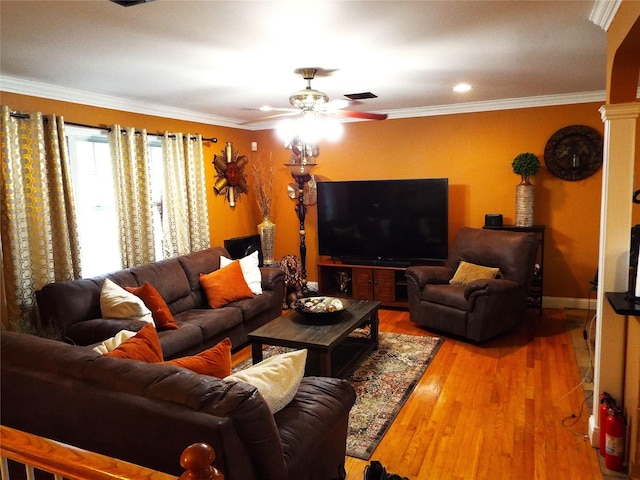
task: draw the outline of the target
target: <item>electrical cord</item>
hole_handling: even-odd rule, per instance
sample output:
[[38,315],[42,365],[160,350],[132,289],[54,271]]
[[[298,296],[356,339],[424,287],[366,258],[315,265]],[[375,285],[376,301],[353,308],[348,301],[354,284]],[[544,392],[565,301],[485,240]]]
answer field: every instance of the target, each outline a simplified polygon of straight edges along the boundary
[[[597,314],[594,314],[589,321],[591,298],[590,292],[598,290],[596,285],[592,282],[592,286],[589,290],[587,297],[587,311],[583,327],[582,335],[587,349],[587,353],[589,360],[589,368],[578,384],[573,388],[562,396],[560,401],[575,391],[585,383],[593,383],[593,374],[594,370],[593,353],[590,340],[592,330],[595,323]],[[586,394],[581,402],[579,411],[563,418],[561,423],[563,427],[570,428],[577,424],[583,413],[587,401],[593,398],[593,390]],[[571,432],[583,439],[588,439],[588,435],[572,430]]]

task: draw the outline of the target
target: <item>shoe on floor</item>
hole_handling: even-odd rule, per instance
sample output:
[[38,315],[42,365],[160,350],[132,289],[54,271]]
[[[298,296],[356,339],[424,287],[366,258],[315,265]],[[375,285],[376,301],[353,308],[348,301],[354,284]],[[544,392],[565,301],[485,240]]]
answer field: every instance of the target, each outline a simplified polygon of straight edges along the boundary
[[375,460],[365,467],[364,472],[364,480],[387,480],[387,476],[385,467],[378,461]]

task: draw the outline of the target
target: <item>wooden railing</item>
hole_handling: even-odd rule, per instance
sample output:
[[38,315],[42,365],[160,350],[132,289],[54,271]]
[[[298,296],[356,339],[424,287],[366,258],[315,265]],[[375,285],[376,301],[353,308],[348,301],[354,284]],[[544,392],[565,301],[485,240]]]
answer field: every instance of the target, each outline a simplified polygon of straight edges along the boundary
[[[24,465],[27,472],[27,478],[33,478],[34,469],[53,474],[56,479],[81,480],[113,480],[117,479],[156,480],[176,480],[177,477],[109,457],[84,450],[4,426],[0,426],[0,466],[2,480],[10,480],[7,460],[13,460]],[[180,464],[185,470],[178,480],[224,480],[224,476],[211,466],[216,454],[208,444],[196,443],[186,448],[181,455]]]

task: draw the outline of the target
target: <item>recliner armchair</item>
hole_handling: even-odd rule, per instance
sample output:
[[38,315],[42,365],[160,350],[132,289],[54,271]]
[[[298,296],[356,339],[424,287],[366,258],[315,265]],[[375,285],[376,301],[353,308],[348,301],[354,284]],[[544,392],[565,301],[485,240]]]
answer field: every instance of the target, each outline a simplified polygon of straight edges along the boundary
[[[410,317],[411,321],[430,329],[470,340],[478,344],[513,329],[526,317],[528,291],[533,275],[538,241],[534,233],[479,229],[462,227],[456,237],[444,266],[410,266],[406,271]],[[485,267],[497,267],[499,272],[496,278],[470,280],[460,285],[449,284],[462,261]]]

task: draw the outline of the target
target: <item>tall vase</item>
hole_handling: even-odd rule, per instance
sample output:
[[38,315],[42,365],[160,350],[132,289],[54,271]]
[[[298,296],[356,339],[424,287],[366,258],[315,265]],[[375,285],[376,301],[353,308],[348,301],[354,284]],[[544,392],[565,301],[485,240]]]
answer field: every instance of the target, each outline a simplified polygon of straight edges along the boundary
[[525,227],[533,226],[534,208],[534,185],[529,182],[529,177],[523,176],[521,183],[516,186],[516,207],[515,222],[516,226]]
[[258,230],[260,235],[263,260],[264,265],[271,265],[275,264],[275,254],[274,256],[275,240],[276,226],[268,217],[264,217],[263,222],[258,225]]

